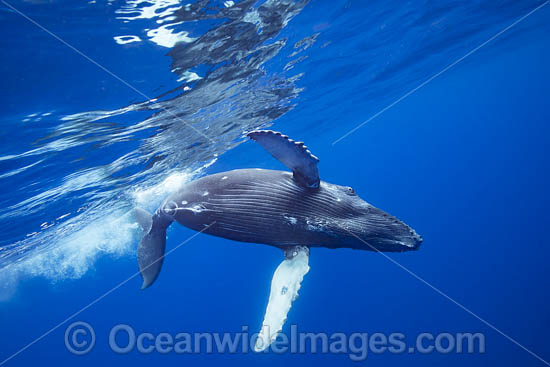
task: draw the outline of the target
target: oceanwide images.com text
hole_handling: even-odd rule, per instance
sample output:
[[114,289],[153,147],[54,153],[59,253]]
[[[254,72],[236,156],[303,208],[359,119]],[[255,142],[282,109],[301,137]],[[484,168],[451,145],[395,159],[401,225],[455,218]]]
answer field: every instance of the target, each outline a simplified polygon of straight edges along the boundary
[[[420,333],[411,338],[401,332],[385,333],[376,332],[372,333],[360,332],[347,333],[339,332],[328,333],[322,332],[304,332],[299,330],[297,325],[292,324],[288,332],[281,332],[270,346],[263,351],[278,354],[344,354],[354,361],[364,361],[369,354],[381,354],[386,353],[397,354],[410,353],[426,354],[437,353],[446,354],[453,353],[480,354],[485,352],[485,335],[479,332],[432,333],[426,332]],[[259,333],[250,333],[248,326],[244,325],[239,332],[150,332],[138,331],[128,324],[117,324],[111,328],[107,337],[100,340],[108,340],[108,346],[114,353],[123,354],[134,352],[145,354],[157,353],[162,354],[198,354],[227,353],[232,354],[252,352]],[[96,345],[96,333],[91,325],[81,320],[68,326],[65,333],[65,345],[71,353],[81,355],[90,353]]]

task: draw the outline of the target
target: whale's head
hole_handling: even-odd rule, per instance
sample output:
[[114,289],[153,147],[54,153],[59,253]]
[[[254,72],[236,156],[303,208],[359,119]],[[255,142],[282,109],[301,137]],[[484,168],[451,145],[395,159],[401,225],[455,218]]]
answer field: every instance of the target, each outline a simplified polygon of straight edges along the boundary
[[325,188],[329,190],[337,203],[338,215],[332,226],[337,233],[342,246],[357,249],[377,251],[392,251],[397,252],[414,250],[418,249],[422,241],[421,236],[417,234],[415,230],[395,217],[371,205],[358,196],[354,189],[348,186],[342,186],[330,184],[326,184]]

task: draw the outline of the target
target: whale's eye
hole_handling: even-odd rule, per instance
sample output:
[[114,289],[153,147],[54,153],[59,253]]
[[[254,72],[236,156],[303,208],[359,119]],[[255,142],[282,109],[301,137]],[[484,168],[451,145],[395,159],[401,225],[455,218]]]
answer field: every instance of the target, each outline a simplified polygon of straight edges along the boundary
[[347,187],[346,189],[349,194],[355,195],[355,192],[353,188],[351,187]]

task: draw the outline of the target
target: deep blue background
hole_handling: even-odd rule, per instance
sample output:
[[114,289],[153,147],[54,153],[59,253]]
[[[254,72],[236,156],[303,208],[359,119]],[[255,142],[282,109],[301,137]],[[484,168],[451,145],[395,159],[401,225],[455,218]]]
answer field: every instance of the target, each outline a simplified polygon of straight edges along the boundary
[[[275,123],[274,128],[305,142],[320,159],[321,178],[330,182],[352,186],[361,197],[412,225],[425,239],[420,251],[389,256],[545,359],[550,359],[546,330],[550,327],[548,255],[550,136],[549,88],[550,40],[545,30],[515,40],[512,47],[499,47],[499,39],[335,145],[331,143],[369,116],[361,106],[345,101],[345,91],[333,90],[326,97],[333,105],[326,109],[299,105],[308,99],[308,91],[298,99],[298,107]],[[345,355],[238,354],[234,355],[141,355],[136,353],[120,356],[108,350],[107,336],[111,327],[119,323],[131,324],[138,332],[238,332],[244,324],[257,331],[264,312],[272,273],[283,257],[279,250],[268,247],[234,243],[202,234],[167,257],[158,283],[141,293],[137,277],[75,318],[94,325],[98,340],[94,351],[83,357],[72,356],[63,345],[64,325],[6,364],[16,366],[42,364],[95,366],[101,363],[133,365],[176,364],[241,366],[270,365],[354,365]],[[289,314],[287,325],[298,323],[300,330],[315,332],[402,332],[412,341],[419,332],[483,332],[486,337],[486,354],[371,355],[360,365],[424,365],[428,364],[465,365],[543,365],[538,360],[379,254],[346,250],[313,249],[310,258],[311,269],[304,280],[300,294]],[[12,301],[0,304],[0,361],[7,357],[136,271],[134,258],[102,258],[83,279],[54,283],[38,278],[25,281]],[[246,143],[223,155],[208,173],[243,167],[282,168],[257,145]],[[174,225],[168,233],[168,250],[191,236],[194,232]],[[308,119],[323,120],[330,125],[320,133],[311,134]],[[100,72],[60,46],[59,53],[94,72]],[[549,8],[536,16],[549,20]],[[307,73],[301,83],[308,85]]]

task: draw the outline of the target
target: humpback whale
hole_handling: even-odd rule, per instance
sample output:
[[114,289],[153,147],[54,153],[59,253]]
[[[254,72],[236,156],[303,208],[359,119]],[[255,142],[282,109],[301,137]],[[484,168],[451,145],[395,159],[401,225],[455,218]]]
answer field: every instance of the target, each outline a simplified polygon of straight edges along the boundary
[[310,152],[303,142],[297,142],[278,132],[267,130],[256,130],[246,134],[285,165],[292,172],[263,169],[240,169],[205,176],[187,184],[167,198],[153,215],[137,207],[134,213],[145,234],[138,247],[138,263],[143,282],[142,289],[149,287],[157,279],[162,266],[165,250],[167,227],[174,221],[194,230],[236,241],[264,244],[279,248],[284,251],[284,259],[273,275],[269,299],[262,327],[255,346],[256,352],[266,349],[281,331],[292,303],[297,296],[303,278],[309,270],[308,264],[310,249],[315,247],[356,249],[361,250],[399,252],[419,249],[422,239],[413,229],[393,216],[362,200],[351,187],[332,184],[320,180],[318,166],[319,159]]

